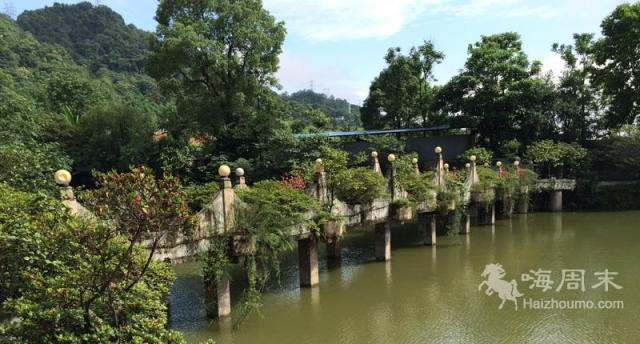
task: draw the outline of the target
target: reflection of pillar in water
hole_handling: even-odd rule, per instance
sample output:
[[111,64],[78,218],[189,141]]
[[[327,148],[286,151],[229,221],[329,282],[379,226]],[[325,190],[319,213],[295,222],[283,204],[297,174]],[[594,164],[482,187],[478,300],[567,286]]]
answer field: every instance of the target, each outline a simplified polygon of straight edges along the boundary
[[[224,337],[228,337],[226,336],[232,335],[233,325],[232,317],[220,317],[217,323],[219,328],[219,333]],[[219,338],[217,339],[221,339],[223,338]]]
[[392,268],[391,261],[386,261],[385,266],[385,273],[387,288],[391,287],[392,283]]
[[554,231],[561,232],[562,230],[562,213],[560,212],[558,213],[550,214],[551,216],[551,224]]

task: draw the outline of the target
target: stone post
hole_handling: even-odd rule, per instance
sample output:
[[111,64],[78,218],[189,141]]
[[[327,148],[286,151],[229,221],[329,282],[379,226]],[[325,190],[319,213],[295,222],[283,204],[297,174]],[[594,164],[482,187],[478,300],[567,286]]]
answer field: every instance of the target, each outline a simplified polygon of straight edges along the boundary
[[562,190],[551,190],[553,191],[549,191],[549,210],[552,212],[558,212],[562,211]]
[[413,167],[413,172],[416,174],[420,174],[420,172],[418,162],[418,158],[414,158],[412,159]]
[[223,227],[225,232],[229,232],[233,230],[234,214],[234,206],[235,194],[232,187],[232,183],[229,177],[231,171],[228,165],[221,165],[218,171],[221,178],[220,181],[220,186],[222,194],[223,216]]
[[300,278],[300,287],[313,287],[319,283],[318,256],[317,251],[318,242],[312,239],[298,240],[298,258]]
[[436,245],[436,218],[435,214],[420,213],[418,219],[418,224],[419,228],[423,235],[423,245]]
[[245,171],[241,168],[237,168],[235,172],[235,173],[238,178],[238,182],[234,187],[234,189],[238,190],[239,189],[247,189],[248,187],[246,184],[245,178],[244,173],[245,175]]
[[372,167],[373,171],[382,175],[382,173],[378,158],[378,153],[375,151],[374,150],[371,154],[372,160]]
[[394,162],[396,158],[394,154],[389,154],[388,156],[388,160],[389,164],[387,169],[387,173],[388,185],[391,196],[392,201],[397,199],[398,198],[398,194],[396,186],[396,172],[394,164]]
[[317,159],[313,167],[314,177],[314,185],[315,189],[314,191],[317,197],[321,204],[326,204],[328,201],[328,197],[326,185],[326,177],[323,166],[322,159]]
[[445,172],[442,154],[442,148],[438,146],[434,149],[437,156],[437,161],[436,172],[433,181],[439,191],[445,191],[446,189]]
[[375,225],[375,246],[376,260],[381,261],[387,261],[391,259],[391,237],[390,226],[388,222],[380,223]]

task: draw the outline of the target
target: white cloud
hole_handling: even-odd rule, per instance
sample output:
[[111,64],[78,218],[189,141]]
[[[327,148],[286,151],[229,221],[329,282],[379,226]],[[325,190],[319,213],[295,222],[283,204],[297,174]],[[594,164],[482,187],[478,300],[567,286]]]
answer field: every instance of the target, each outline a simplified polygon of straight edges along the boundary
[[354,79],[348,69],[343,66],[320,66],[312,62],[303,54],[295,53],[285,50],[280,56],[280,69],[276,75],[283,87],[283,91],[292,92],[310,88],[312,80],[314,92],[329,94],[339,98],[346,99],[353,104],[357,104],[365,99],[368,92],[368,81],[362,82]]
[[542,67],[543,73],[549,72],[553,73],[553,79],[557,82],[561,76],[566,67],[565,61],[561,58],[559,54],[554,53],[554,54],[548,56],[541,61],[543,65]]
[[[539,6],[532,0],[327,0],[323,1],[313,0],[265,0],[263,5],[279,19],[285,20],[288,31],[311,41],[323,41],[360,38],[382,38],[389,37],[397,33],[406,25],[424,14],[433,15],[450,15],[462,17],[476,17],[480,16],[501,17],[514,17],[533,16],[545,18],[553,17],[557,14],[554,9],[548,6]],[[532,2],[534,6],[528,6],[522,2]]]

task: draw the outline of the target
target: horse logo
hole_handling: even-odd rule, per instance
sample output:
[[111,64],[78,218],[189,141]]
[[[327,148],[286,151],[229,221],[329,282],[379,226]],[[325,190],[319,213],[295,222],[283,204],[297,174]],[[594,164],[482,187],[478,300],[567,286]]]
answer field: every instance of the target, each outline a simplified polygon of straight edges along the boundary
[[518,308],[517,298],[523,296],[517,289],[517,283],[515,279],[508,282],[501,279],[505,276],[505,270],[503,269],[501,264],[487,264],[481,276],[482,278],[489,277],[478,286],[479,292],[485,284],[487,287],[486,294],[490,296],[497,292],[502,302],[499,307],[501,310],[507,300],[514,301],[516,311]]

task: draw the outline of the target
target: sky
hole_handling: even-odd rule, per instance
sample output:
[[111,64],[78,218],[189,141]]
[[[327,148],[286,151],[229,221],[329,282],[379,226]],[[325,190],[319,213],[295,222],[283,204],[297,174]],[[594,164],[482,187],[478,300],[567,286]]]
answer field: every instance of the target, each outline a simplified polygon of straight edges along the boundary
[[[624,0],[263,0],[264,7],[279,20],[284,21],[288,32],[280,60],[280,69],[277,74],[284,91],[292,92],[313,87],[314,91],[346,99],[355,104],[360,104],[367,96],[370,83],[385,66],[383,57],[389,47],[400,47],[405,52],[427,40],[433,41],[437,49],[444,52],[445,60],[433,70],[438,84],[444,84],[464,67],[468,45],[478,41],[481,36],[511,31],[518,32],[522,37],[524,50],[531,60],[541,60],[546,70],[559,74],[564,67],[563,62],[551,49],[553,42],[571,44],[573,33],[600,33],[600,22]],[[156,29],[153,17],[159,0],[101,0],[101,5],[107,5],[123,16],[126,22],[150,31]],[[10,3],[17,13],[54,4],[55,0],[0,0],[1,8]],[[58,1],[73,4],[81,1]]]

